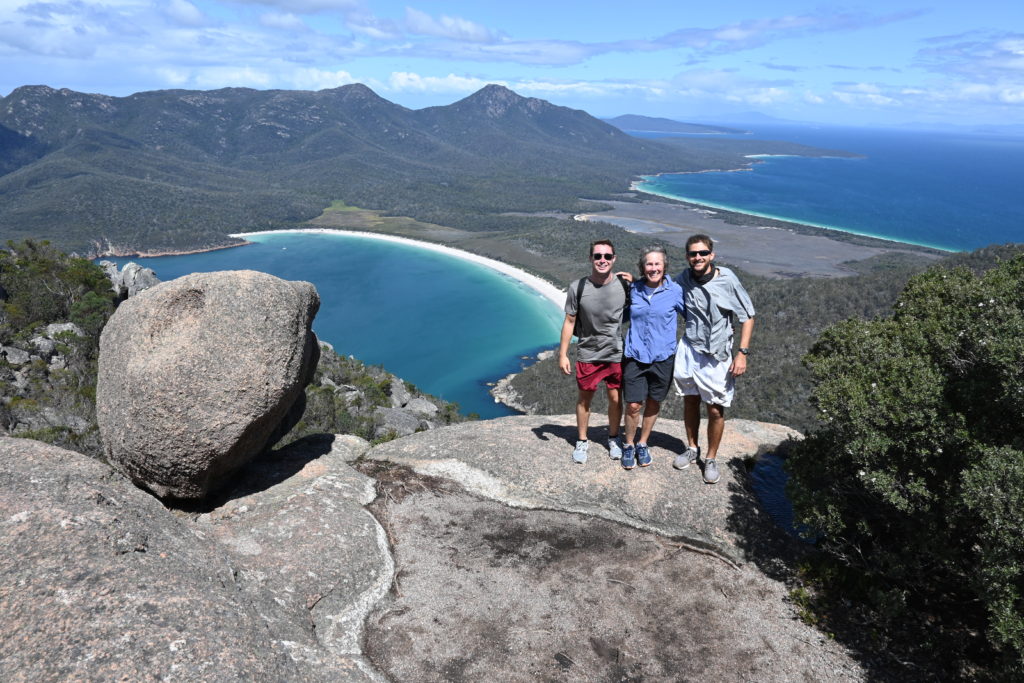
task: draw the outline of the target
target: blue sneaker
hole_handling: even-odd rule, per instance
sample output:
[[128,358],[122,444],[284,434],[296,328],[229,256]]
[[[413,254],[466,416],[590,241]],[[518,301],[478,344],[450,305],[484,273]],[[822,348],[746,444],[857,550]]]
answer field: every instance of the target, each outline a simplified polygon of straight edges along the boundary
[[623,468],[628,470],[633,469],[636,465],[635,449],[633,445],[624,445],[621,459],[621,463]]
[[649,452],[648,446],[645,444],[637,444],[636,449],[636,455],[638,463],[641,467],[649,466],[652,462],[652,458]]

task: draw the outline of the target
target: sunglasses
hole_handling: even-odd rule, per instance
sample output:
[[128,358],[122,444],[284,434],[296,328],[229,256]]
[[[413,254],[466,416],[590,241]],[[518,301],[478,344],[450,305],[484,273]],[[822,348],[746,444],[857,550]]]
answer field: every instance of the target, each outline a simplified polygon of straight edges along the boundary
[[591,258],[595,261],[601,260],[612,261],[615,257],[614,253],[593,253]]
[[707,256],[712,253],[711,250],[705,249],[703,250],[692,250],[687,252],[687,256],[692,258],[698,256]]

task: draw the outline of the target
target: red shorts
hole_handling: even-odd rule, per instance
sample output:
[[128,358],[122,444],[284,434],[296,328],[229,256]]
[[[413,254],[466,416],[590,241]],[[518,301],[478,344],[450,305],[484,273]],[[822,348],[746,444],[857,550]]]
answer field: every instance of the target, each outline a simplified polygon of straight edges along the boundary
[[621,387],[622,379],[621,362],[604,362],[594,363],[576,362],[576,374],[578,388],[583,391],[595,391],[603,379],[608,389],[617,389]]

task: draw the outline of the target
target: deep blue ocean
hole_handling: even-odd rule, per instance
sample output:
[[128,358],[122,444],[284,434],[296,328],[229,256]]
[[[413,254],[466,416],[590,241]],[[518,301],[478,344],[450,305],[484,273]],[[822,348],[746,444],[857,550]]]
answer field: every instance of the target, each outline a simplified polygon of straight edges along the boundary
[[191,255],[113,260],[123,264],[130,260],[153,269],[163,282],[194,272],[249,269],[266,272],[285,279],[312,281],[321,296],[321,306],[312,326],[319,339],[333,345],[338,354],[354,356],[367,364],[377,364],[427,392],[459,404],[463,413],[474,412],[485,418],[514,414],[489,396],[487,383],[521,368],[520,358],[557,344],[563,315],[559,307],[516,281],[489,268],[426,249],[348,235],[291,233],[247,236],[252,245]]
[[[743,138],[783,140],[859,154],[862,158],[767,157],[755,164],[752,171],[674,174],[647,177],[640,189],[710,206],[954,251],[969,250],[995,243],[1024,242],[1024,138],[882,129],[794,126],[756,126]],[[633,133],[641,137],[663,137],[656,134]]]

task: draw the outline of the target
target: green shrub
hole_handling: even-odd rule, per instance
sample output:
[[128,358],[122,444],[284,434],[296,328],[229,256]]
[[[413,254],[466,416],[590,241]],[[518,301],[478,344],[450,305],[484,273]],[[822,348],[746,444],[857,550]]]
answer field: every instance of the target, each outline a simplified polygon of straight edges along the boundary
[[867,581],[863,595],[873,595],[877,613],[898,622],[936,613],[967,631],[978,626],[986,632],[992,665],[1005,673],[1018,670],[1024,660],[1024,443],[1019,426],[1024,415],[1024,257],[1017,256],[978,277],[966,268],[930,270],[911,279],[897,302],[891,320],[846,321],[826,329],[805,359],[815,382],[813,397],[822,425],[792,450],[787,465],[791,475],[789,492],[799,519],[823,536],[819,546]]

